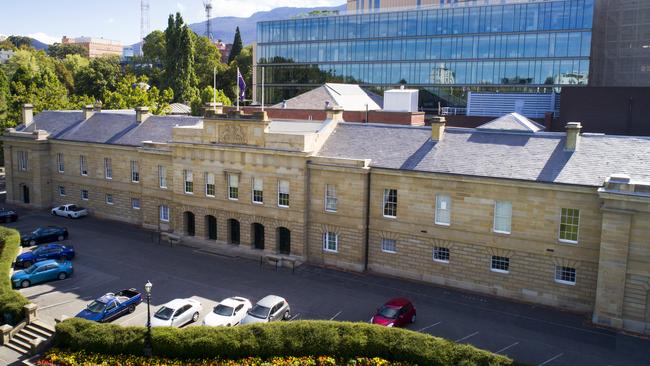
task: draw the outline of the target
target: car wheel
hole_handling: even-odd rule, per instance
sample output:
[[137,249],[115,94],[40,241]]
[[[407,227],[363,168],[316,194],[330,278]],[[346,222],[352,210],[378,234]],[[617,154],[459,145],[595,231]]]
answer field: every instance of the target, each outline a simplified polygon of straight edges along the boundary
[[58,278],[59,280],[63,280],[67,278],[67,274],[65,272],[61,272],[60,274],[59,272]]
[[290,318],[290,311],[288,310],[286,311],[285,312],[283,316],[283,320],[289,320]]
[[134,312],[136,308],[134,304],[133,304],[129,306],[128,311],[129,313],[133,313]]
[[11,221],[14,222],[18,221],[17,220],[17,217],[12,217]]
[[192,317],[192,322],[194,322],[198,321],[199,317],[199,312],[195,312]]
[[32,246],[36,245],[36,241],[35,240],[31,240],[29,243],[30,246]]
[[55,211],[51,211],[51,213],[53,216],[57,216],[56,215]]
[[63,235],[59,235],[57,239],[59,241],[63,241],[64,240],[64,236]]
[[415,323],[416,319],[416,314],[414,314],[411,319],[411,323]]
[[20,285],[21,285],[22,288],[26,288],[30,286],[30,281],[28,280],[23,280]]
[[27,261],[23,263],[23,267],[26,268],[30,267],[33,263],[31,261]]
[[72,218],[72,215],[68,214],[68,218]]

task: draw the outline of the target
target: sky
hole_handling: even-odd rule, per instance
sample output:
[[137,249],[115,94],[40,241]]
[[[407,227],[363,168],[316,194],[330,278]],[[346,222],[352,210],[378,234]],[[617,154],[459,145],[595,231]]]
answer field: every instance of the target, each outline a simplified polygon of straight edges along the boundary
[[[48,44],[61,41],[61,37],[65,35],[72,38],[83,36],[99,37],[120,41],[126,45],[138,43],[140,35],[140,0],[0,0],[0,35],[26,35]],[[213,7],[212,17],[230,16],[247,17],[258,11],[265,11],[278,7],[305,7],[334,6],[345,4],[346,0],[212,0]],[[166,26],[168,14],[180,11],[186,23],[194,23],[206,20],[203,5],[204,0],[149,0],[150,31],[158,29],[163,30]]]

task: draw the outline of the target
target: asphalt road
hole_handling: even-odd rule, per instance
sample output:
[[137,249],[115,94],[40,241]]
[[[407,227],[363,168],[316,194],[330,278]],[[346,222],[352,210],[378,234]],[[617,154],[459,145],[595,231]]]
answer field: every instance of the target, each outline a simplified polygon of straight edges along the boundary
[[[199,324],[216,303],[225,297],[240,296],[249,298],[253,303],[267,294],[284,296],[291,306],[293,319],[334,319],[344,321],[368,321],[377,307],[391,297],[404,296],[412,300],[417,309],[417,321],[408,328],[503,354],[530,365],[626,365],[650,365],[650,340],[630,336],[589,326],[588,315],[575,314],[424,284],[367,274],[354,274],[306,265],[297,268],[294,274],[285,268],[276,272],[272,266],[260,267],[259,262],[254,260],[215,254],[182,246],[171,247],[155,243],[150,232],[134,226],[92,218],[73,220],[50,216],[47,212],[19,209],[20,221],[7,225],[27,232],[41,225],[59,225],[68,227],[70,234],[69,243],[75,246],[77,256],[74,261],[74,275],[66,280],[34,286],[20,291],[39,307],[39,317],[53,324],[54,318],[64,315],[73,316],[84,308],[88,302],[105,293],[133,287],[141,291],[148,280],[153,283],[152,304],[158,306],[175,298],[191,297],[200,300],[203,306]],[[146,321],[146,305],[142,304],[132,313],[112,322],[123,325],[144,325]]]

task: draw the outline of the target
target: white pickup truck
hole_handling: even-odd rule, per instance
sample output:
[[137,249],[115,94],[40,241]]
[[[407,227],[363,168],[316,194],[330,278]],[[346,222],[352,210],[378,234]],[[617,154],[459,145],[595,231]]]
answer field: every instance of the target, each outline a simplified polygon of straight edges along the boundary
[[74,204],[66,204],[61,206],[56,207],[51,210],[52,215],[58,216],[62,216],[70,218],[79,218],[83,216],[87,216],[89,214],[85,208],[77,206]]

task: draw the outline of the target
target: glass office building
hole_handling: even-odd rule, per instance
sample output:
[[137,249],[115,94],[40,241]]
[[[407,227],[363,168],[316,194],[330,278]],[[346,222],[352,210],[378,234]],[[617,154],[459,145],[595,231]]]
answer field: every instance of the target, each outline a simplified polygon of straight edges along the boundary
[[265,103],[277,103],[327,82],[357,83],[377,92],[403,84],[420,90],[420,107],[432,110],[438,106],[464,106],[468,91],[531,92],[550,92],[562,86],[588,84],[589,73],[594,0],[478,0],[471,2],[436,5],[396,11],[382,9],[325,16],[316,16],[258,23],[255,55],[257,96],[259,96],[261,67],[265,67]]

